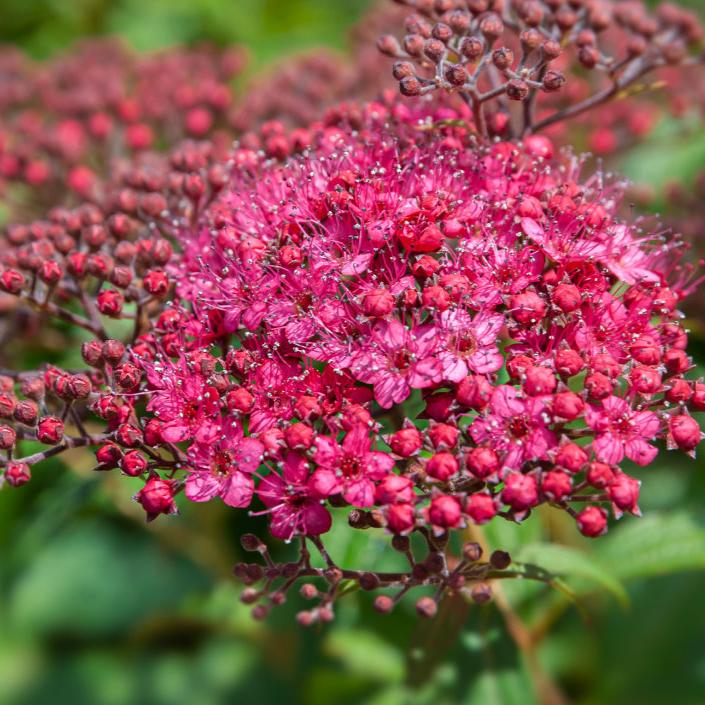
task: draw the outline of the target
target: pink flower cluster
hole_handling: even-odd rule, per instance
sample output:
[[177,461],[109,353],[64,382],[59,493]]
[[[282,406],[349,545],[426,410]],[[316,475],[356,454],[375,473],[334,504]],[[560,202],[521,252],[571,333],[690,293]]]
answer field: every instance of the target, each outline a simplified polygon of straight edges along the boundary
[[[491,51],[501,3],[416,2],[415,32],[436,46],[452,18],[451,49],[460,35],[482,42],[481,67],[505,70],[507,82],[487,99],[454,106],[452,99],[340,105],[305,127],[286,133],[286,119],[265,124],[259,136],[246,135],[225,158],[216,144],[187,142],[164,157],[146,156],[107,171],[99,199],[77,208],[56,208],[38,221],[8,227],[0,260],[1,306],[31,322],[61,321],[70,345],[81,328],[84,369],[4,370],[0,377],[0,483],[19,487],[30,480],[33,465],[73,447],[94,447],[99,471],[116,471],[142,482],[135,496],[149,520],[177,512],[178,496],[195,503],[215,501],[267,518],[272,536],[299,545],[297,562],[276,564],[261,539],[246,534],[242,546],[261,555],[263,563],[236,565],[236,575],[248,586],[242,597],[261,618],[302,578],[326,583],[324,591],[306,582],[301,594],[319,605],[298,615],[302,625],[333,618],[333,603],[351,580],[366,590],[395,589],[376,598],[375,608],[386,613],[413,587],[434,587],[435,593],[416,602],[419,614],[432,616],[446,591],[463,591],[478,603],[490,598],[489,580],[512,576],[532,577],[500,550],[483,562],[480,546],[469,541],[457,556],[448,548],[451,534],[498,519],[520,523],[542,504],[571,515],[582,535],[595,538],[608,530],[609,515],[639,514],[639,485],[633,466],[649,466],[664,447],[693,454],[703,435],[691,412],[705,410],[705,382],[693,379],[680,303],[700,281],[695,267],[682,259],[686,243],[644,220],[621,218],[622,186],[532,130],[539,124],[529,118],[522,140],[483,140],[484,103],[501,107],[518,68],[506,47]],[[339,567],[325,549],[325,535],[344,513],[351,530],[382,530],[408,562],[408,571],[386,573]],[[555,25],[572,40],[568,14],[598,30],[595,6],[555,1],[516,8],[530,36]],[[662,13],[656,34],[676,23],[680,34],[697,34],[687,15]],[[67,88],[69,111],[82,107],[83,94]],[[660,64],[665,48],[658,42],[642,55]],[[438,59],[431,84],[443,88],[444,60]],[[46,449],[24,455],[26,441],[40,442]],[[538,43],[521,61],[546,55]],[[533,68],[545,80],[547,63]],[[313,546],[326,567],[311,559]]]

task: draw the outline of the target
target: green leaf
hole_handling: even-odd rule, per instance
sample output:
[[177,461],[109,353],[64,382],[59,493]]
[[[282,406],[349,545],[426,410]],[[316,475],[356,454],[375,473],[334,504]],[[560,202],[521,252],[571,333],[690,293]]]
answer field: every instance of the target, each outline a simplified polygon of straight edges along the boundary
[[532,564],[548,572],[552,575],[570,580],[578,580],[578,583],[570,586],[577,592],[581,592],[581,582],[586,582],[598,586],[608,591],[622,604],[628,604],[628,597],[624,587],[611,568],[604,565],[593,555],[578,549],[562,545],[545,543],[538,543],[523,547],[515,557],[516,562]]
[[668,515],[652,513],[642,520],[630,523],[606,537],[596,546],[596,554],[600,562],[611,574],[623,580],[687,571],[701,570],[705,569],[705,525],[703,521],[686,512]]
[[338,630],[330,633],[324,645],[326,652],[340,661],[345,665],[347,671],[366,678],[387,683],[400,682],[404,676],[404,662],[403,655],[391,645],[372,632],[355,629]]

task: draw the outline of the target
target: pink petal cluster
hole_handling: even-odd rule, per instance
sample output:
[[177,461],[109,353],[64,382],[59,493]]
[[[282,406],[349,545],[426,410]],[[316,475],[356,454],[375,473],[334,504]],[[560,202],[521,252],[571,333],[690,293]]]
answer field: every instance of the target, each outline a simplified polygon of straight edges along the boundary
[[172,310],[168,330],[143,336],[131,359],[144,373],[148,398],[145,415],[128,399],[141,427],[149,426],[152,446],[185,444],[185,495],[196,502],[221,497],[226,504],[269,515],[276,537],[316,536],[331,528],[330,506],[347,505],[399,536],[427,526],[436,533],[501,516],[518,522],[544,502],[573,514],[582,533],[595,537],[607,529],[606,507],[638,514],[638,483],[627,474],[626,459],[647,466],[657,455],[659,439],[692,453],[701,436],[688,411],[703,406],[699,383],[685,379],[691,365],[677,307],[691,286],[679,264],[680,244],[618,217],[620,189],[597,176],[582,177],[580,163],[569,156],[555,157],[553,145],[544,137],[480,147],[461,126],[440,128],[432,134],[416,129],[422,114],[400,106],[368,105],[364,129],[353,131],[341,125],[316,127],[312,151],[280,164],[241,147],[234,155],[228,184],[209,204],[194,227],[184,227],[178,235],[184,255],[170,267],[184,306]]

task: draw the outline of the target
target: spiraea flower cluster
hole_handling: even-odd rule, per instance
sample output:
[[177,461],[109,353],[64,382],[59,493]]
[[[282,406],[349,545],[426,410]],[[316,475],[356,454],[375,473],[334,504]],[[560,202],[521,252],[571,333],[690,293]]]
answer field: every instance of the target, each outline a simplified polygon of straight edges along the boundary
[[[697,39],[689,15],[664,9],[650,31],[630,2],[614,7],[617,23],[651,40],[641,52],[611,60],[585,37],[598,35],[604,24],[594,3],[404,3],[420,13],[409,19],[404,51],[424,67],[430,61],[436,78],[422,78],[408,60],[394,68],[408,95],[431,93],[436,87],[467,94],[468,104],[430,95],[419,101],[348,102],[328,110],[317,121],[286,131],[297,122],[275,110],[258,135],[248,134],[225,157],[218,143],[185,142],[164,155],[144,154],[107,170],[99,199],[75,208],[51,209],[44,218],[7,227],[0,260],[4,316],[17,342],[28,322],[47,327],[58,321],[68,345],[81,345],[82,369],[2,370],[0,375],[0,485],[27,484],[37,463],[80,445],[95,451],[95,470],[122,474],[139,483],[135,498],[149,520],[177,513],[177,502],[218,502],[266,521],[273,538],[296,546],[298,554],[288,563],[276,563],[261,536],[242,536],[242,546],[262,560],[235,566],[235,573],[246,585],[242,600],[263,618],[294,586],[315,606],[298,614],[302,626],[333,619],[336,600],[354,588],[376,592],[375,609],[388,613],[410,590],[422,593],[415,604],[420,615],[430,617],[450,591],[463,593],[479,604],[490,598],[492,581],[515,576],[549,580],[551,576],[515,563],[501,549],[484,558],[477,528],[496,520],[522,524],[538,507],[548,506],[571,517],[585,537],[600,537],[612,519],[639,514],[639,482],[633,468],[649,466],[661,450],[693,454],[703,435],[691,412],[705,411],[705,383],[693,377],[681,302],[699,283],[699,271],[681,258],[687,244],[649,221],[621,216],[623,184],[533,131],[554,118],[534,119],[533,98],[554,75],[559,52],[550,59],[552,44],[578,46],[582,65],[612,76],[608,95],[585,99],[595,106],[622,88],[622,80],[665,60],[668,41]],[[327,547],[327,533],[342,521],[347,531],[374,531],[388,538],[404,567],[395,572],[339,564]],[[522,138],[499,139],[503,101],[526,83]],[[496,44],[507,28],[519,38],[523,51],[517,66],[510,46]],[[586,46],[599,54],[592,68],[585,64]],[[564,116],[584,112],[581,102],[563,109]],[[397,53],[391,39],[382,48]]]
[[215,137],[218,131],[227,127],[233,99],[230,81],[244,67],[245,55],[241,49],[216,50],[211,48],[175,49],[138,57],[114,40],[96,40],[78,46],[64,55],[44,64],[36,64],[16,50],[4,49],[0,53],[0,183],[23,183],[35,189],[31,203],[21,204],[24,208],[51,207],[63,202],[66,190],[84,199],[95,200],[100,196],[103,182],[122,160],[161,145],[172,147],[185,138]]
[[[578,159],[557,156],[545,137],[482,146],[461,126],[422,131],[403,105],[393,115],[381,104],[366,107],[364,130],[323,126],[313,135],[312,152],[280,163],[244,148],[235,152],[217,189],[206,187],[181,211],[154,192],[139,198],[161,200],[148,214],[145,234],[169,223],[169,238],[134,240],[139,229],[113,229],[98,243],[89,210],[64,214],[64,223],[26,229],[15,267],[4,269],[4,290],[53,315],[78,318],[56,302],[72,295],[81,301],[81,276],[98,280],[100,291],[77,322],[98,338],[82,347],[89,374],[47,369],[41,377],[6,379],[5,482],[21,485],[39,459],[82,442],[97,444],[98,467],[144,478],[137,498],[150,518],[176,512],[176,494],[198,503],[214,500],[269,517],[272,536],[301,543],[298,563],[237,568],[246,583],[265,577],[265,587],[244,593],[261,614],[284,593],[300,576],[323,578],[328,589],[306,588],[321,604],[301,616],[303,622],[327,618],[344,581],[397,590],[377,600],[382,612],[414,586],[436,585],[436,599],[419,601],[419,612],[430,613],[446,590],[467,590],[486,600],[488,579],[507,567],[446,554],[449,533],[498,518],[519,523],[543,503],[572,514],[582,534],[595,537],[607,531],[608,514],[638,513],[639,484],[623,463],[651,464],[660,443],[692,454],[702,435],[689,410],[705,408],[705,385],[686,378],[691,365],[677,305],[692,285],[692,273],[679,264],[680,243],[616,217],[621,188],[597,175],[582,178]],[[348,507],[351,528],[384,530],[409,558],[408,573],[379,575],[336,566],[322,543],[340,507]],[[134,319],[134,334],[127,345],[107,337],[102,318]],[[106,246],[117,260],[111,272],[75,270],[74,260],[99,261]],[[12,452],[18,436],[51,444],[52,450],[20,458]],[[99,435],[86,434],[79,410],[87,405],[106,423]],[[410,551],[409,536],[423,534],[429,552],[422,560]],[[314,544],[330,564],[313,568],[306,543]],[[193,160],[186,182],[204,178],[207,164]],[[117,202],[109,222],[135,221]],[[163,305],[172,282],[179,302]],[[260,540],[247,539],[270,562]],[[66,422],[77,424],[78,436],[66,434]],[[115,281],[123,273],[132,281],[121,288]],[[53,285],[44,270],[58,270]]]
[[[654,69],[694,61],[702,38],[702,30],[695,15],[671,4],[663,4],[655,15],[649,14],[640,2],[602,2],[597,0],[398,0],[416,12],[407,17],[404,25],[405,35],[401,42],[393,35],[383,35],[377,44],[383,53],[399,59],[392,70],[403,95],[418,96],[441,90],[457,93],[472,107],[475,127],[481,134],[518,135],[531,133],[592,109],[616,96]],[[595,80],[592,94],[546,115],[536,115],[540,95],[560,91],[566,82],[566,68],[572,70],[571,62],[601,77]]]

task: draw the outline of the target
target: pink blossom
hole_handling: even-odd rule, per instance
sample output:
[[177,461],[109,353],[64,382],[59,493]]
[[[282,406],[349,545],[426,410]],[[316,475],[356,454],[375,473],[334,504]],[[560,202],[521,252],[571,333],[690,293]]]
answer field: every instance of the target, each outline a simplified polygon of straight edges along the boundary
[[374,502],[375,482],[383,479],[392,470],[395,460],[386,453],[371,450],[372,445],[368,429],[361,425],[356,425],[347,432],[341,444],[327,436],[318,436],[315,442],[314,460],[318,466],[311,479],[311,485],[323,496],[341,493],[346,501],[353,506],[364,507],[372,506]]
[[296,453],[288,453],[284,461],[282,475],[272,471],[262,479],[257,489],[257,495],[268,508],[265,512],[271,514],[270,532],[277,538],[289,540],[295,535],[314,536],[327,532],[331,525],[331,516],[322,504],[324,497],[313,486],[310,480],[308,463],[304,457]]
[[240,508],[249,506],[254,492],[254,483],[251,474],[257,470],[264,452],[264,445],[259,441],[251,437],[244,437],[240,424],[234,423],[229,425],[216,441],[206,444],[194,444],[189,450],[189,458],[194,468],[186,478],[185,494],[193,502],[204,502],[219,496],[226,505]]
[[546,407],[544,399],[537,397],[525,398],[515,389],[507,384],[496,388],[492,395],[487,415],[477,418],[469,429],[475,443],[489,445],[495,450],[504,452],[503,467],[519,471],[525,461],[546,459],[548,451],[557,445],[556,434],[547,427]]
[[442,378],[442,366],[439,360],[434,354],[437,343],[437,331],[431,327],[418,327],[410,330],[397,320],[377,321],[374,325],[369,339],[355,355],[352,365],[352,372],[357,379],[374,386],[375,399],[384,408],[389,408],[394,404],[403,402],[409,395],[412,389],[423,389],[438,383]]
[[597,433],[592,445],[597,460],[609,464],[619,464],[625,456],[637,464],[644,466],[652,462],[659,451],[648,442],[655,439],[661,426],[658,416],[651,411],[633,411],[625,400],[612,395],[602,401],[602,407],[588,406],[585,415],[587,425]]

